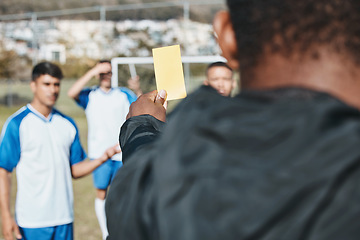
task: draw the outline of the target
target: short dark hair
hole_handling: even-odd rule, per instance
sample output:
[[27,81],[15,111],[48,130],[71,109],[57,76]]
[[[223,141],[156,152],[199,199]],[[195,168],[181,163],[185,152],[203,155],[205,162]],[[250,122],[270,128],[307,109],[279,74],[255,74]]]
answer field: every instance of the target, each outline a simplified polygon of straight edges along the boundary
[[107,63],[111,64],[111,61],[106,59],[102,59],[104,60],[100,60],[99,63]]
[[224,62],[218,61],[219,62],[214,62],[209,64],[206,69],[206,75],[208,75],[209,68],[210,69],[214,67],[224,67],[228,69],[232,72],[233,72],[233,69],[229,66],[228,65],[228,64]]
[[274,53],[279,53],[285,56],[291,56],[295,51],[303,56],[306,54],[314,58],[318,58],[317,46],[325,47],[337,53],[350,56],[356,65],[360,63],[360,1],[354,0],[242,0],[227,0],[229,10],[233,27],[237,40],[240,69],[242,69],[256,65],[260,59],[258,58],[268,50]]
[[49,75],[60,80],[63,78],[63,74],[60,68],[56,65],[50,62],[41,62],[34,67],[32,73],[32,81],[34,81],[43,75]]

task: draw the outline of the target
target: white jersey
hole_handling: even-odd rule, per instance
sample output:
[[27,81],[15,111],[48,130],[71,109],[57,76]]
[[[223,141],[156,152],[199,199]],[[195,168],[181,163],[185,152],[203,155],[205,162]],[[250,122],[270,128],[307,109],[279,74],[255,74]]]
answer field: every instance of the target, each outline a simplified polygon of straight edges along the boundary
[[10,172],[16,167],[17,185],[17,192],[15,208],[16,220],[19,226],[26,228],[36,228],[47,227],[66,224],[73,222],[73,193],[72,186],[71,165],[75,164],[85,159],[86,155],[80,143],[78,131],[73,120],[54,109],[48,118],[46,118],[38,112],[29,104],[27,106],[20,109],[7,120],[2,130],[0,145],[0,167],[5,169]]
[[[88,125],[88,154],[91,159],[99,158],[109,147],[113,146],[119,142],[119,137],[120,129],[126,118],[131,103],[136,100],[136,96],[133,92],[126,88],[112,88],[109,92],[104,92],[99,86],[82,90],[77,101],[77,103],[85,109]],[[111,159],[114,160],[121,160],[122,153],[114,155]]]

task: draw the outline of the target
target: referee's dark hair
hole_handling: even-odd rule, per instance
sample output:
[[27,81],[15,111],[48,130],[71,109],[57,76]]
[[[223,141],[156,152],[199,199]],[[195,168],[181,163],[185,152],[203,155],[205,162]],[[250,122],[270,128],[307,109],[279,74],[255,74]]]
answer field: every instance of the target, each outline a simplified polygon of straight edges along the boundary
[[240,71],[251,68],[256,67],[266,52],[275,53],[288,57],[301,53],[301,57],[310,56],[314,59],[319,58],[319,46],[325,47],[332,50],[337,53],[344,54],[350,57],[356,64],[360,65],[360,1],[352,0],[268,0],[227,0],[228,5],[231,17],[231,21],[236,34],[238,51],[238,57],[240,61]]

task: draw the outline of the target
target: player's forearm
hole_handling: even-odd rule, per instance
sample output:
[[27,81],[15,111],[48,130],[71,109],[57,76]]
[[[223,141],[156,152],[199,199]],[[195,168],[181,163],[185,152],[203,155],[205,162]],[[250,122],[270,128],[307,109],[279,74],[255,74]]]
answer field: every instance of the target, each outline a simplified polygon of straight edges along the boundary
[[119,149],[119,144],[115,144],[115,145],[110,147],[104,152],[102,156],[96,159],[89,161],[83,161],[73,165],[71,167],[72,174],[73,178],[78,178],[87,175],[92,172],[98,167],[109,159],[116,154],[121,152],[120,147]]
[[2,168],[0,168],[0,203],[1,217],[3,220],[7,218],[8,219],[12,217],[11,215],[10,206],[10,201],[11,181],[11,173],[10,173],[6,170]]
[[[143,94],[143,93],[140,87],[140,83],[138,82],[138,83],[130,85],[130,83],[128,86],[137,96],[138,97]],[[136,80],[138,81],[140,80]]]
[[138,97],[143,94],[142,89],[141,91],[139,78],[137,75],[136,77],[130,78],[128,81],[128,86],[136,95]]
[[74,99],[76,99],[79,95],[81,91],[85,86],[96,74],[94,70],[95,69],[91,69],[84,75],[75,82],[68,91],[68,96]]
[[108,159],[103,155],[102,157],[92,160],[86,160],[76,164],[72,165],[71,169],[73,178],[79,178],[87,175],[94,171],[94,170],[102,164]]

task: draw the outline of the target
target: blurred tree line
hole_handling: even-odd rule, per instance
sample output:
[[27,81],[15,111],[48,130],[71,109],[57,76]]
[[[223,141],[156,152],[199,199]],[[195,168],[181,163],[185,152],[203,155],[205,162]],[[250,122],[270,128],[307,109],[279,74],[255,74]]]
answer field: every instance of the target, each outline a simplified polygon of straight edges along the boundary
[[[58,10],[98,6],[110,6],[128,4],[150,3],[155,2],[169,2],[166,0],[80,0],[76,1],[72,0],[50,0],[46,1],[40,0],[0,0],[0,14],[2,15],[35,12]],[[106,19],[115,21],[127,19],[132,19],[137,20],[142,19],[165,20],[173,18],[183,18],[183,8],[181,7],[171,7],[155,9],[150,11],[146,10],[134,10],[118,11],[114,12],[110,11],[106,13]],[[190,13],[190,18],[195,21],[210,23],[211,22],[215,12],[220,8],[224,8],[224,4],[218,5],[207,5],[191,6]],[[72,15],[61,17],[68,19],[80,19],[99,20],[99,13],[85,13],[83,14]],[[210,4],[211,0],[209,0]]]
[[0,48],[0,80],[12,80],[23,81],[30,78],[29,77],[31,72],[31,61],[29,58],[20,56],[14,51],[12,50],[10,51]]

